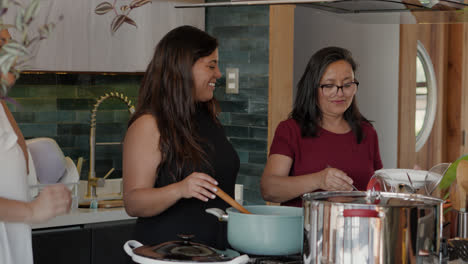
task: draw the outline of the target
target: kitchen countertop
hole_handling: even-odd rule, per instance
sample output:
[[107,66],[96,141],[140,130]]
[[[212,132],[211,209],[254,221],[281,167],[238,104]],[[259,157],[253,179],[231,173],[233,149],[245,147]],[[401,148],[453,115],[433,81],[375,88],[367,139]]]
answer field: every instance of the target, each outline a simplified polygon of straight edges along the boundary
[[136,219],[136,217],[132,217],[128,215],[123,207],[121,208],[115,208],[103,209],[105,208],[94,209],[78,208],[65,215],[58,216],[46,222],[32,225],[32,230],[36,229],[69,226],[86,224],[107,222],[123,220]]

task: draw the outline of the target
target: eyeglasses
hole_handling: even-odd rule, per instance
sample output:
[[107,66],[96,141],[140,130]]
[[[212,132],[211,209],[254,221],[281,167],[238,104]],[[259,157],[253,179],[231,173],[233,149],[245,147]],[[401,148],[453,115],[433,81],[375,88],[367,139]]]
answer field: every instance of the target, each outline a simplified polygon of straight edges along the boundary
[[320,88],[322,88],[322,91],[325,96],[329,97],[333,97],[337,94],[339,89],[342,89],[343,94],[347,95],[347,96],[351,95],[356,91],[359,84],[359,81],[355,81],[353,82],[346,83],[341,86],[340,86],[333,84],[324,84],[320,85]]

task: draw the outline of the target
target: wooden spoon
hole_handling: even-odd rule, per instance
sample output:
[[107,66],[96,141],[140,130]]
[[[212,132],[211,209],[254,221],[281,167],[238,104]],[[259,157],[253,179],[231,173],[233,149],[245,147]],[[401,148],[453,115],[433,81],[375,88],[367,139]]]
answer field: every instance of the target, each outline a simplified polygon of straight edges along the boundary
[[250,212],[236,201],[226,193],[218,187],[217,188],[216,186],[217,190],[215,193],[215,194],[226,202],[233,207],[242,213],[249,214],[253,214]]
[[461,160],[458,165],[457,168],[456,173],[457,187],[457,191],[459,202],[459,209],[455,208],[456,209],[460,211],[465,212],[466,210],[466,199],[468,191],[468,161],[464,160]]

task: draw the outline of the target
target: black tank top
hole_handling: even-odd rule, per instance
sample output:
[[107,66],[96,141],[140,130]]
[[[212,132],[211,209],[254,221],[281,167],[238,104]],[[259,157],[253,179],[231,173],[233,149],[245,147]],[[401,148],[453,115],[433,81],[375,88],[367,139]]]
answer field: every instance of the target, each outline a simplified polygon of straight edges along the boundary
[[[205,212],[206,208],[220,208],[224,210],[230,206],[218,197],[215,199],[210,199],[207,203],[195,198],[187,199],[183,198],[165,211],[156,216],[145,218],[138,218],[136,226],[136,239],[145,245],[157,244],[168,241],[181,240],[177,235],[180,234],[192,234],[196,236],[191,240],[220,249],[224,249],[228,247],[227,238],[227,226],[225,222],[221,222],[214,216]],[[218,182],[218,186],[232,197],[234,196],[234,187],[240,163],[238,155],[226,137],[223,127],[215,123],[207,110],[199,105],[195,117],[195,123],[198,128],[199,135],[202,140],[201,146],[207,155],[208,161],[212,168],[203,167],[196,171],[205,173],[211,176]],[[163,187],[168,185],[174,183],[173,177],[168,173],[168,169],[162,168],[159,173],[154,187]],[[185,166],[183,169],[183,176],[186,177],[195,171],[192,166]]]

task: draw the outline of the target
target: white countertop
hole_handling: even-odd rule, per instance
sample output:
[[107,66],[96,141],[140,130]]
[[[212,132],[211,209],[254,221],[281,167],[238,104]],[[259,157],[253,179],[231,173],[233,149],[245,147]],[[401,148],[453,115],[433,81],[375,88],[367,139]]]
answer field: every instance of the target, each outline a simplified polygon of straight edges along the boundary
[[58,216],[46,222],[40,224],[36,224],[32,225],[32,229],[70,226],[77,225],[106,222],[123,220],[136,219],[136,217],[131,217],[126,213],[124,208],[113,208],[105,209],[101,208],[97,209],[92,209],[78,208],[65,215]]

